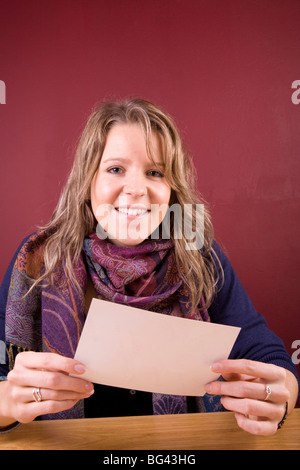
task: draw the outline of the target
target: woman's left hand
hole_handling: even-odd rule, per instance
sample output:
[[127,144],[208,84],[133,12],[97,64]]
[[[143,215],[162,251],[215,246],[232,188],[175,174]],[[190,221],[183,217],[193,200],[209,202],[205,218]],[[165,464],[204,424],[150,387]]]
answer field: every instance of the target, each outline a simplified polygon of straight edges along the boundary
[[286,385],[286,380],[287,374],[286,370],[276,365],[263,363],[245,359],[238,359],[236,360],[225,360],[212,365],[212,370],[222,375],[226,382],[216,381],[210,383],[206,385],[206,392],[215,395],[222,395],[221,402],[226,409],[234,412],[238,424],[240,428],[252,434],[267,435],[272,435],[278,430],[278,423],[282,420],[285,410],[285,404],[289,399],[290,393]]

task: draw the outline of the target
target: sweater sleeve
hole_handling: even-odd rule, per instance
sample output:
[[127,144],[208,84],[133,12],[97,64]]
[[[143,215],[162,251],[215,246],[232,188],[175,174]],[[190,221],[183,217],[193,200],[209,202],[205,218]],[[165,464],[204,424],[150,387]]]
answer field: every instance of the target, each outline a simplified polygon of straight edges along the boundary
[[0,289],[0,344],[1,348],[0,365],[0,376],[6,377],[9,371],[8,364],[8,360],[7,356],[5,352],[5,316],[7,300],[10,284],[12,272],[17,256],[21,248],[26,241],[29,237],[28,235],[22,242],[16,251],[8,267],[3,279]]
[[212,322],[228,325],[241,327],[241,330],[230,355],[231,359],[245,358],[266,363],[271,363],[284,368],[292,372],[296,377],[300,385],[300,382],[296,367],[293,363],[286,349],[282,340],[272,331],[268,327],[265,318],[257,312],[245,290],[240,282],[229,261],[218,245],[214,242],[214,249],[221,263],[224,272],[223,283],[221,279],[218,284],[218,291],[209,311]]

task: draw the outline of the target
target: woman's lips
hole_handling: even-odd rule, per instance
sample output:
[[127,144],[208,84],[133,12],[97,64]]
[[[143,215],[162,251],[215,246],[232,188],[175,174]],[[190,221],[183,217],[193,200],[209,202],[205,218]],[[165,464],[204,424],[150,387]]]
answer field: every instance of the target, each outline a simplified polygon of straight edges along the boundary
[[135,217],[142,216],[150,212],[148,209],[140,207],[117,207],[115,208],[120,214],[125,215],[131,217]]

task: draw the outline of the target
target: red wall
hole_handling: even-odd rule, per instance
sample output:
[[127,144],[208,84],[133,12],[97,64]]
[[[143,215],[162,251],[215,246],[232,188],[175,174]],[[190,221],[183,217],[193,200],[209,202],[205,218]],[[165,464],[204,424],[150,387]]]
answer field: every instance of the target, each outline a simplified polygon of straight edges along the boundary
[[300,163],[300,106],[292,102],[292,82],[300,79],[300,2],[296,0],[117,0],[113,2],[88,0],[16,1],[0,2],[0,79],[6,83],[6,105],[0,105],[1,278],[16,247],[22,238],[48,219],[54,207],[70,166],[77,138],[93,106],[104,98],[137,96],[152,100],[167,109],[175,118],[195,159],[198,171],[198,186],[211,206],[218,241],[223,245],[258,310],[264,313],[270,326],[283,338],[290,353],[293,340],[300,340],[299,316],[300,294],[299,282],[300,242],[299,195]]

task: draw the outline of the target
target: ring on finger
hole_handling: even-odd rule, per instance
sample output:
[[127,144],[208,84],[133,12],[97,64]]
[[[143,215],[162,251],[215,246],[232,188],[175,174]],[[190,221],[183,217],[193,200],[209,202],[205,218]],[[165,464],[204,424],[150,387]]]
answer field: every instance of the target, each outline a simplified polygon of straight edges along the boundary
[[41,392],[39,386],[38,388],[34,388],[32,392],[34,400],[36,401],[34,402],[41,402],[42,400]]
[[269,385],[266,385],[265,389],[266,397],[265,395],[264,401],[267,401],[269,397],[271,394],[271,389]]

